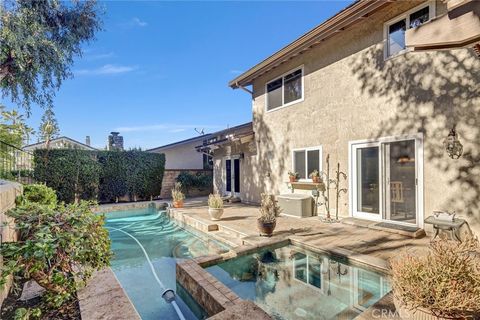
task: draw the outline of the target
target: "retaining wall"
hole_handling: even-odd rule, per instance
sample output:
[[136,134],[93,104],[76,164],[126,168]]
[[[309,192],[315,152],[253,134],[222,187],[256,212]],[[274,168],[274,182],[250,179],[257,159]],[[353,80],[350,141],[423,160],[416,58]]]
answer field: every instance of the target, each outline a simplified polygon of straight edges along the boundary
[[[0,180],[0,228],[1,242],[11,242],[17,240],[17,234],[13,226],[13,222],[11,218],[7,217],[5,213],[9,210],[15,207],[15,200],[17,196],[22,194],[23,188],[21,184],[4,180]],[[0,288],[0,307],[7,296],[9,291],[12,284],[12,279],[10,278],[4,288]],[[0,254],[0,267],[3,266],[3,258]]]

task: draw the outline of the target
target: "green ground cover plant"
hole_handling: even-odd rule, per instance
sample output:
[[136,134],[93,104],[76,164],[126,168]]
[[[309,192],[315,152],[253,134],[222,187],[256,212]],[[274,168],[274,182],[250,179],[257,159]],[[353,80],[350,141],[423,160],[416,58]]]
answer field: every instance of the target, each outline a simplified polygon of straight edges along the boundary
[[25,195],[19,198],[17,207],[7,212],[7,216],[13,218],[13,223],[6,227],[15,228],[18,233],[18,240],[14,242],[4,242],[0,248],[0,253],[3,257],[3,264],[0,275],[0,285],[4,285],[8,277],[13,275],[16,283],[20,283],[33,279],[46,290],[42,298],[43,303],[39,306],[38,310],[31,310],[17,309],[18,316],[37,317],[51,309],[58,309],[76,298],[76,290],[85,284],[95,270],[99,270],[109,265],[111,256],[109,233],[104,227],[104,217],[91,212],[93,203],[85,201],[73,204],[56,203],[55,193],[52,189],[39,185],[27,186]]

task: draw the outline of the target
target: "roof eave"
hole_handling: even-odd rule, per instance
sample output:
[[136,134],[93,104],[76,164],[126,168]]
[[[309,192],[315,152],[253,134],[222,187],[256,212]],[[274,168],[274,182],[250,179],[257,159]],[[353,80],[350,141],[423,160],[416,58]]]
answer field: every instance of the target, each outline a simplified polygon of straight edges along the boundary
[[251,85],[254,79],[307,50],[330,37],[343,31],[352,25],[376,11],[394,2],[394,0],[358,0],[339,12],[335,15],[300,37],[264,60],[229,82],[229,86],[233,89],[246,86]]

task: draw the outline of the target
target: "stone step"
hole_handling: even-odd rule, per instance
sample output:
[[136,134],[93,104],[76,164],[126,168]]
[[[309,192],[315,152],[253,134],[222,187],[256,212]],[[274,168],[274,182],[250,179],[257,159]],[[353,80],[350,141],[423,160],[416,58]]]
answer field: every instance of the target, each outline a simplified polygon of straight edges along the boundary
[[426,235],[424,229],[419,228],[414,226],[407,226],[386,222],[373,221],[349,217],[341,220],[341,223],[354,226],[361,227],[398,234],[413,238],[421,238]]
[[212,231],[207,234],[222,242],[232,247],[235,247],[243,245],[243,240],[240,238],[236,236],[226,232],[220,231]]

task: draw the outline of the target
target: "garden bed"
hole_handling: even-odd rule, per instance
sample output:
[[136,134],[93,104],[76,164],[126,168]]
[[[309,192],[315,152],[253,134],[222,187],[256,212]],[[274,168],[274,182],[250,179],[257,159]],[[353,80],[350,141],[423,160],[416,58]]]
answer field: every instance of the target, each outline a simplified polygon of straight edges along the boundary
[[[81,320],[80,308],[77,296],[71,301],[65,303],[61,308],[57,308],[53,310],[50,310],[43,308],[41,298],[39,297],[24,301],[19,300],[23,290],[16,290],[12,289],[3,303],[1,307],[0,319],[15,319],[15,313],[17,309],[23,308],[27,309],[40,308],[42,312],[40,319],[51,320]],[[23,287],[24,283],[20,283],[20,287]]]

